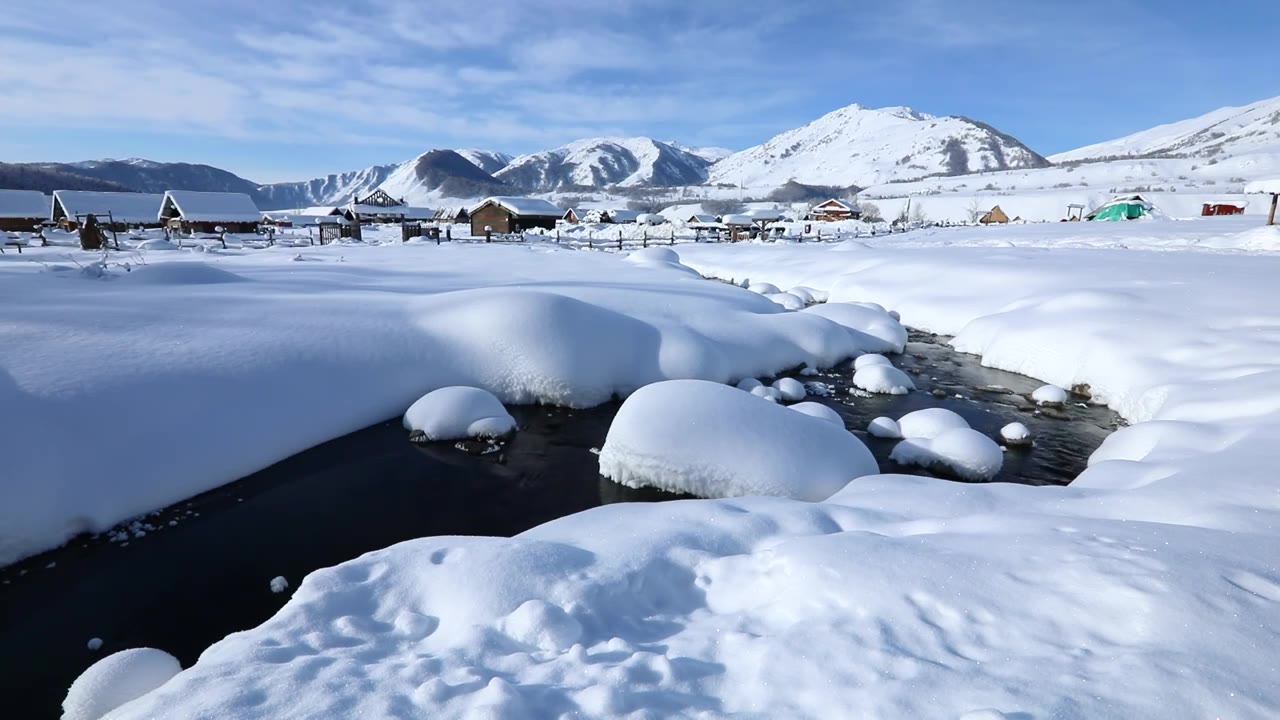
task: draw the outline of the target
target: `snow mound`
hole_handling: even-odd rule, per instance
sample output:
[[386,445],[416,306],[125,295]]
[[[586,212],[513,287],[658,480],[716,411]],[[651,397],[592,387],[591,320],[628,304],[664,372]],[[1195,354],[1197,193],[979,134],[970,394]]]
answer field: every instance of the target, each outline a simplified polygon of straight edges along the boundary
[[801,285],[792,288],[788,291],[801,297],[808,296],[812,303],[823,303],[827,302],[829,298],[829,294],[826,290],[816,289],[812,287]]
[[223,269],[200,262],[168,262],[158,264],[138,266],[123,277],[132,283],[154,285],[201,285],[246,282],[246,278]]
[[750,283],[748,289],[753,292],[763,295],[771,295],[778,294],[782,291],[777,286],[766,282],[760,282],[756,283]]
[[154,238],[141,241],[137,244],[136,249],[145,251],[156,250],[164,251],[171,250],[175,250],[179,249],[177,245],[169,241],[162,238]]
[[63,720],[95,720],[104,716],[116,708],[160,687],[182,670],[179,662],[170,654],[151,648],[136,648],[118,652],[103,658],[89,667],[73,682],[63,703]]
[[953,411],[943,408],[928,408],[908,413],[900,418],[897,423],[900,430],[901,438],[932,439],[947,431],[955,429],[966,429],[970,427],[967,421],[961,416]]
[[990,480],[1000,471],[1003,461],[1003,453],[999,445],[979,432],[966,427],[946,430],[932,439],[909,437],[898,444],[889,455],[893,461],[906,465],[915,465],[928,468],[946,468],[962,479],[972,481]]
[[736,384],[737,389],[747,392],[751,392],[762,385],[761,381],[755,378],[744,378]]
[[806,305],[805,301],[799,297],[790,293],[770,293],[763,296],[790,311],[795,311],[803,309]]
[[1023,423],[1015,422],[1006,425],[1000,429],[1000,436],[1010,445],[1023,445],[1030,444],[1031,440],[1031,434],[1029,429]]
[[1069,395],[1067,391],[1060,387],[1052,385],[1044,385],[1033,392],[1031,399],[1040,405],[1063,405],[1068,401]]
[[674,270],[702,280],[701,274],[691,268],[681,264],[679,256],[676,252],[668,248],[655,247],[653,248],[643,248],[632,252],[624,258],[627,262],[644,267],[661,268]]
[[904,395],[915,388],[913,381],[902,371],[890,365],[873,364],[856,371],[853,378],[853,382],[855,386],[868,392],[883,394]]
[[892,366],[891,361],[883,355],[877,354],[864,354],[855,359],[854,364],[854,370],[857,371],[875,365]]
[[96,651],[102,648],[104,641],[100,638],[94,637],[89,640],[86,645],[87,649],[91,651]]
[[270,581],[270,588],[272,593],[277,594],[285,592],[290,587],[287,579],[282,576],[277,576]]
[[769,386],[759,385],[750,389],[750,394],[775,403],[781,402],[782,398],[781,394],[776,388]]
[[877,353],[885,352],[902,353],[907,341],[907,332],[900,322],[888,314],[884,309],[872,304],[839,302],[827,302],[805,308],[802,312],[811,313],[829,319],[849,330],[866,352]]
[[819,502],[842,488],[854,478],[879,472],[872,454],[856,437],[831,422],[767,402],[723,385],[697,380],[675,380],[646,386],[629,397],[617,412],[599,457],[601,475],[631,487],[653,487],[711,498],[756,495],[781,496]]
[[801,402],[787,407],[793,410],[830,422],[839,427],[844,428],[844,422],[841,416],[833,409],[823,404],[816,402]]
[[807,394],[804,384],[799,381],[792,378],[781,378],[774,382],[772,386],[779,394],[781,401],[796,403],[804,400]]
[[787,294],[791,295],[798,298],[807,305],[816,303],[817,302],[811,289],[802,286],[798,286],[788,290]]
[[533,599],[525,602],[503,620],[499,625],[505,634],[523,644],[554,652],[562,652],[569,649],[581,638],[583,631],[581,624],[561,608],[538,599]]
[[493,394],[485,390],[473,387],[453,386],[438,389],[427,394],[414,403],[404,415],[403,422],[405,429],[422,434],[425,440],[438,441],[480,437],[499,437],[514,432],[516,425],[515,420]]
[[866,431],[874,437],[883,438],[895,439],[903,437],[901,429],[898,422],[888,417],[877,417],[870,422]]

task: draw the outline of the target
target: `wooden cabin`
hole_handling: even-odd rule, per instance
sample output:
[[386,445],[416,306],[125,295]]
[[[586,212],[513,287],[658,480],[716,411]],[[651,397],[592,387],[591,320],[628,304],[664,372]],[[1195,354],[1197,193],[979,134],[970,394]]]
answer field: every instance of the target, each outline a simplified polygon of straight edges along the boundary
[[50,198],[41,192],[32,190],[0,190],[0,231],[34,232],[36,227],[50,218]]
[[248,195],[243,193],[183,191],[172,190],[165,192],[158,218],[170,228],[186,232],[214,233],[220,227],[227,233],[254,233],[261,220],[261,213]]
[[855,204],[833,198],[813,206],[805,219],[813,221],[828,222],[846,220],[856,220],[861,218],[862,212]]
[[165,197],[161,194],[56,190],[53,195],[51,220],[65,230],[76,230],[81,221],[90,214],[94,215],[103,228],[120,232],[132,227],[156,228],[162,225],[158,215]]
[[1221,216],[1240,215],[1244,214],[1246,206],[1242,203],[1221,203],[1211,204],[1207,203],[1202,206],[1202,217]]
[[561,219],[566,222],[572,224],[578,224],[583,222],[588,212],[587,210],[575,208],[567,209]]
[[564,213],[562,209],[545,200],[523,197],[490,197],[470,209],[469,213],[472,236],[484,236],[488,227],[494,233],[516,233],[533,228],[554,229],[557,221],[561,219]]
[[718,220],[716,216],[711,214],[692,214],[685,219],[685,223],[690,226],[695,225],[710,225],[718,223]]
[[445,224],[460,224],[469,222],[470,216],[468,208],[461,206],[454,207],[446,207],[438,209],[432,216],[432,220],[438,223]]
[[990,211],[983,215],[978,221],[982,225],[996,224],[1008,224],[1010,220],[1006,213],[997,205]]

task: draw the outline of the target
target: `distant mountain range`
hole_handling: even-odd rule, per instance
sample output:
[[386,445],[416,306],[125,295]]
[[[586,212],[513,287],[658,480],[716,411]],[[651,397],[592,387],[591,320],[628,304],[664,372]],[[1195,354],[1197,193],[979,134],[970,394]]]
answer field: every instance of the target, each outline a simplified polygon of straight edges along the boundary
[[1226,158],[1255,153],[1280,154],[1280,97],[1239,108],[1227,108],[1118,139],[1045,158],[1015,138],[979,121],[959,116],[934,116],[904,107],[873,109],[851,104],[739,153],[719,148],[695,148],[645,137],[584,139],[550,150],[517,156],[481,149],[434,149],[406,161],[300,181],[262,185],[209,165],[156,162],[142,159],[104,160],[69,163],[0,164],[0,187],[48,191],[59,189],[162,191],[168,189],[245,192],[265,210],[341,204],[380,188],[415,205],[434,205],[453,199],[473,199],[487,195],[717,184],[740,185],[756,191],[792,184],[848,188],[991,171],[1044,168],[1054,163],[1160,156]]

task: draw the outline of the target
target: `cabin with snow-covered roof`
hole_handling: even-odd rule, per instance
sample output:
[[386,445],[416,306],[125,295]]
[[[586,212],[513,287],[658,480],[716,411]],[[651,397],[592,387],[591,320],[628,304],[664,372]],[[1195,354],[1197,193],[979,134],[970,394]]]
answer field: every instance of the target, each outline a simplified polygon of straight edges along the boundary
[[696,213],[690,215],[685,219],[685,223],[692,226],[696,224],[701,225],[708,225],[715,224],[719,221],[715,215],[702,213],[703,214]]
[[467,223],[470,218],[469,210],[466,206],[441,207],[433,215],[432,220],[438,223],[450,224]]
[[589,212],[588,210],[577,208],[567,209],[561,219],[566,222],[572,224],[578,224],[584,222],[584,219]]
[[494,233],[517,233],[532,228],[554,229],[557,221],[561,219],[564,213],[562,209],[546,200],[523,197],[490,197],[469,209],[472,236],[484,236],[487,228]]
[[169,227],[187,232],[216,232],[219,227],[230,233],[251,233],[256,231],[262,216],[252,199],[245,193],[187,191],[171,190],[164,194],[158,218]]
[[163,194],[58,190],[53,193],[51,220],[66,230],[75,230],[83,219],[92,214],[103,227],[118,231],[122,231],[130,227],[156,228],[162,225],[158,215],[164,199]]
[[50,218],[50,198],[41,192],[32,190],[0,190],[0,231],[22,231],[31,232],[36,227]]
[[861,211],[856,204],[832,198],[811,207],[805,220],[824,222],[830,222],[846,220],[856,220],[861,218]]

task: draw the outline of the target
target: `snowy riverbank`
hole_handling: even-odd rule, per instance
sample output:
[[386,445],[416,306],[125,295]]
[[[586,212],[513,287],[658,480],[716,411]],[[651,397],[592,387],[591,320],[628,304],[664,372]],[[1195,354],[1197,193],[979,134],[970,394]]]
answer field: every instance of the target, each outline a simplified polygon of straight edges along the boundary
[[[1137,424],[1108,438],[1080,480],[1065,488],[965,484],[906,476],[862,477],[822,504],[760,498],[604,507],[562,519],[509,539],[442,537],[404,543],[308,576],[282,611],[259,628],[230,636],[161,688],[118,710],[111,719],[219,715],[255,718],[421,714],[436,717],[659,717],[664,716],[1042,718],[1268,717],[1280,701],[1273,679],[1280,643],[1280,496],[1273,450],[1280,441],[1280,313],[1274,302],[1280,259],[1264,255],[1018,247],[1017,228],[999,229],[1016,247],[987,247],[987,228],[908,236],[916,246],[679,246],[681,261],[705,273],[829,291],[832,300],[874,300],[900,312],[906,324],[955,335],[958,349],[982,353],[988,363],[1068,387],[1081,384]],[[215,268],[242,278],[226,287],[155,284],[142,302],[123,279],[104,292],[76,277],[6,277],[4,314],[27,353],[0,346],[8,393],[43,432],[3,448],[35,471],[154,467],[167,475],[204,464],[226,471],[226,448],[244,449],[235,462],[262,462],[291,445],[342,429],[319,409],[341,403],[357,425],[421,389],[426,375],[488,386],[506,401],[539,398],[585,403],[639,386],[615,374],[619,365],[641,377],[758,375],[835,350],[823,327],[795,327],[752,293],[593,253],[526,248],[408,246],[317,250],[315,263],[294,263],[283,253],[219,259]],[[85,460],[35,460],[67,442],[43,434],[78,424],[109,431],[77,435]],[[1176,245],[1184,223],[1134,223],[1131,231]],[[528,286],[422,296],[423,289],[462,290],[484,283]],[[216,414],[254,399],[262,419]],[[432,342],[405,335],[405,325],[428,329]],[[76,413],[44,414],[81,397]],[[653,339],[638,348],[620,326]],[[68,312],[94,301],[92,319]],[[105,372],[89,361],[112,356]],[[588,327],[594,343],[574,341]]]

